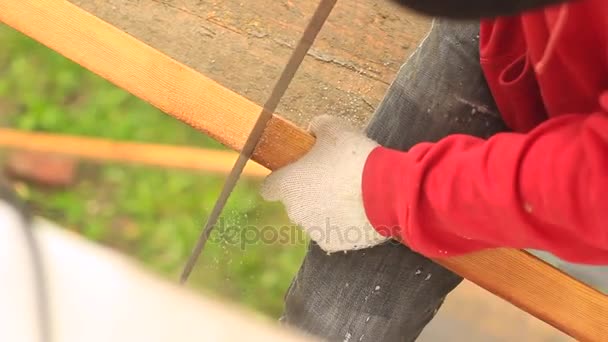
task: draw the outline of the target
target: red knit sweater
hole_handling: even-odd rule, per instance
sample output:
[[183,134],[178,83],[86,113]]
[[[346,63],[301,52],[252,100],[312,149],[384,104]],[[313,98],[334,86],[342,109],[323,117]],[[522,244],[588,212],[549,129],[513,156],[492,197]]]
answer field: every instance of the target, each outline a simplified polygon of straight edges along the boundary
[[413,249],[429,257],[446,257],[494,247],[530,248],[547,250],[567,260],[591,264],[608,264],[608,0],[582,0],[528,12],[519,15],[482,22],[480,36],[481,64],[494,98],[505,121],[516,133],[500,133],[486,140],[464,135],[449,136],[436,143],[420,143],[405,153],[381,147],[371,153],[364,169],[363,180],[364,205],[370,222],[384,235],[397,236]]

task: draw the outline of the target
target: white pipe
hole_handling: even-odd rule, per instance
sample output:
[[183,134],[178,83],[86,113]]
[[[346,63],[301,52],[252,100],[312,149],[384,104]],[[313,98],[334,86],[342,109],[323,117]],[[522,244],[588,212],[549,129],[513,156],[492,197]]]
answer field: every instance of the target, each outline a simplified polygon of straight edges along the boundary
[[[52,341],[71,342],[198,341],[311,341],[274,325],[244,311],[194,294],[186,289],[162,280],[143,271],[133,262],[111,250],[94,244],[47,221],[36,218],[32,224],[43,262],[49,304]],[[0,201],[0,341],[38,341],[40,325],[37,315],[36,280],[32,261],[23,232],[24,224],[19,215],[7,202]]]

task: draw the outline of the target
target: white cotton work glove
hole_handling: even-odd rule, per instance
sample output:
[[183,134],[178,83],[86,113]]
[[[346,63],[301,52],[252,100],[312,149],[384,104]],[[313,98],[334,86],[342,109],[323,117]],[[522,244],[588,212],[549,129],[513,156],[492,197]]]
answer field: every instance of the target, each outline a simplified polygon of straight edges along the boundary
[[369,153],[379,145],[342,120],[325,115],[314,118],[310,127],[311,133],[316,136],[316,143],[308,153],[297,161],[274,172],[264,180],[261,191],[262,197],[269,201],[280,201],[285,205],[288,216],[295,223],[301,226],[318,245],[327,252],[345,251],[370,247],[385,242],[387,238],[377,233],[367,219],[363,205],[362,192],[362,176],[365,163]]

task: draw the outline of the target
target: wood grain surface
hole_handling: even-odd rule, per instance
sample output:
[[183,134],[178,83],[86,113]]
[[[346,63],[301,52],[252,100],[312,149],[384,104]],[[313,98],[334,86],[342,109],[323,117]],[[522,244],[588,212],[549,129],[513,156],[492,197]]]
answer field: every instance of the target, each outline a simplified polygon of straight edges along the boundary
[[[0,3],[0,20],[53,49],[157,107],[236,150],[241,148],[260,110],[259,106],[222,86],[64,0],[5,0]],[[518,250],[498,249],[437,261],[443,265],[579,340],[600,341],[608,337],[608,297],[601,293],[573,279],[529,254]],[[306,152],[315,141],[312,136],[285,120],[275,116],[269,126],[252,159],[273,170],[295,160]]]
[[[318,0],[204,0],[156,0],[136,1],[114,0],[68,0],[78,6],[176,60],[258,104],[264,102],[318,3]],[[389,84],[406,58],[411,54],[430,27],[430,20],[405,10],[392,0],[351,0],[339,1],[304,62],[277,110],[285,118],[304,128],[313,116],[324,114],[339,116],[360,127],[365,124],[383,97]]]

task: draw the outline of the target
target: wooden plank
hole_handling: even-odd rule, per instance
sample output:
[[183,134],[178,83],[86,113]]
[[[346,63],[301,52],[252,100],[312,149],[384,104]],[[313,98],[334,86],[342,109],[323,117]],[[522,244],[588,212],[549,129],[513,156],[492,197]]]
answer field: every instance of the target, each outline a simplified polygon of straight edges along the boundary
[[[0,20],[28,35],[157,107],[236,150],[241,148],[259,112],[260,107],[168,57],[64,0],[5,0],[0,3]],[[439,261],[443,265],[579,340],[598,341],[608,336],[608,297],[584,284],[575,280],[525,252],[516,250],[497,249]],[[314,137],[275,115],[252,159],[271,169],[281,167],[303,155],[313,145]]]
[[[103,139],[54,134],[26,132],[12,129],[0,128],[0,146],[21,150],[68,155],[98,161],[114,161],[136,163],[172,168],[177,168],[224,174],[229,172],[238,156],[236,152],[177,146],[130,142],[121,142]],[[263,177],[270,173],[267,169],[254,162],[249,162],[243,171],[243,175],[254,177]]]
[[608,296],[556,269],[543,261],[524,251],[512,249],[493,249],[450,259],[435,260],[440,264],[533,315],[580,341],[604,341],[608,333]]

